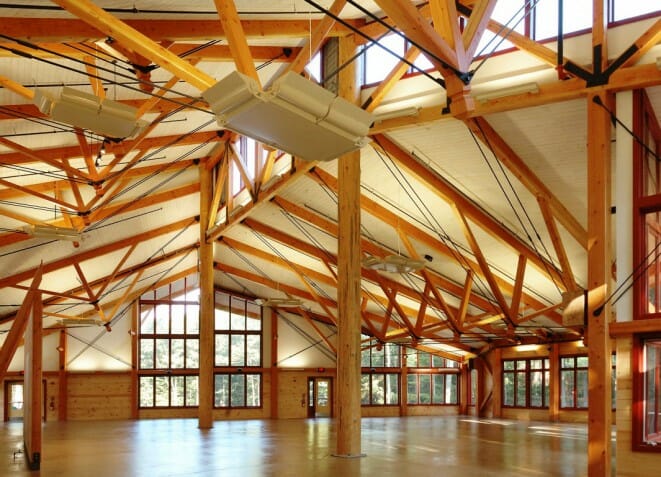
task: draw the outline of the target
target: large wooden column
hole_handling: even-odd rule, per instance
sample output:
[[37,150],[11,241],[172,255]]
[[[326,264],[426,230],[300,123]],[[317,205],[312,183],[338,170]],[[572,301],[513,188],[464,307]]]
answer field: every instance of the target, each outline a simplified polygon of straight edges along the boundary
[[213,379],[214,351],[214,302],[213,261],[213,243],[207,243],[206,236],[209,219],[209,208],[212,200],[212,182],[211,171],[207,169],[206,162],[201,162],[199,168],[200,174],[200,246],[199,250],[200,282],[200,305],[199,309],[200,319],[199,370],[199,394],[198,427],[202,429],[213,428],[213,420],[214,384]]
[[[58,365],[58,403],[57,412],[59,421],[67,421],[68,396],[68,379],[66,365],[68,352],[67,351],[67,337],[65,329],[61,329],[59,334],[58,355],[59,362]],[[137,413],[137,403],[132,403],[132,407]],[[135,387],[135,383],[131,385]]]
[[[360,295],[361,259],[360,236],[360,150],[339,157],[338,177],[339,185],[338,212],[339,216],[338,259],[338,326],[337,371],[338,389],[337,440],[336,455],[344,457],[356,457],[361,455],[361,405],[360,396],[361,367],[360,336],[361,330]],[[355,61],[351,63],[341,71],[339,79],[340,89],[339,94],[352,102],[357,96]],[[339,62],[342,66],[353,54],[356,48],[353,36],[340,38],[339,44]]]
[[550,344],[549,361],[550,368],[549,372],[550,376],[549,387],[549,420],[555,422],[559,420],[560,400],[560,360],[559,347],[557,343]]
[[271,419],[277,419],[279,414],[278,409],[279,403],[278,396],[279,382],[278,353],[278,315],[271,308],[265,308],[271,317],[271,360],[270,364],[271,376],[271,382],[270,387],[271,391],[271,395],[270,399],[271,403]]
[[[588,121],[588,156],[587,160],[588,194],[587,202],[588,208],[588,293],[602,293],[604,297],[609,295],[611,268],[610,240],[611,138],[611,128],[610,117],[607,111],[594,101],[596,95],[590,94],[587,99]],[[588,376],[589,394],[588,421],[588,477],[611,476],[611,349],[608,327],[611,311],[608,302],[600,311],[597,307],[602,304],[588,299],[587,333],[589,366]],[[599,100],[612,110],[612,94],[600,93]]]

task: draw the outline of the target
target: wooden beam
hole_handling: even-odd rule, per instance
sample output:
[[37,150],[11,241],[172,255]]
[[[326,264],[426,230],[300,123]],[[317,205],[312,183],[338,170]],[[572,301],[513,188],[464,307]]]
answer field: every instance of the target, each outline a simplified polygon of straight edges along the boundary
[[518,319],[524,280],[525,271],[527,260],[524,255],[519,255],[516,274],[514,284],[514,292],[511,299],[510,306],[510,314],[518,323]]
[[38,291],[43,273],[43,265],[41,264],[28,276],[32,277],[32,282],[21,306],[18,311],[10,329],[0,349],[0,382],[4,381],[9,365],[24,334],[28,323],[28,319],[33,307],[35,300],[41,296]]
[[576,282],[573,271],[558,229],[553,214],[546,198],[541,196],[536,196],[552,243],[557,256],[560,263],[563,280],[564,285],[567,291],[574,292],[579,288]]
[[462,71],[467,71],[470,64],[470,59],[466,57],[466,52],[459,27],[459,23],[456,6],[454,0],[431,0],[429,3],[434,30],[440,35],[449,47],[454,50],[457,60],[458,69]]
[[44,386],[42,382],[43,342],[42,304],[40,292],[36,291],[33,296],[32,311],[28,319],[25,335],[24,350],[24,387],[23,436],[25,447],[26,460],[31,470],[40,470],[42,447],[42,427]]
[[104,10],[89,0],[54,0],[52,1],[72,14],[105,34],[113,38],[126,47],[153,61],[176,76],[181,78],[200,90],[205,90],[215,84],[216,80],[202,71],[192,66],[187,62],[156,43],[145,35]]
[[[491,16],[496,5],[496,0],[479,0],[473,9],[468,19],[467,25],[462,34],[463,44],[466,51],[466,56],[469,64],[473,60],[479,44],[484,32],[488,26]],[[499,30],[511,33],[511,29]]]
[[215,5],[233,57],[237,70],[241,73],[252,78],[261,86],[261,83],[254,64],[235,4],[233,0],[214,0]]
[[[309,35],[309,39],[304,44],[292,62],[290,63],[285,71],[292,71],[301,73],[310,60],[319,50],[331,29],[335,25],[335,21],[332,15],[325,15],[318,23],[313,32]],[[347,0],[334,0],[333,4],[327,10],[334,16],[339,16]]]

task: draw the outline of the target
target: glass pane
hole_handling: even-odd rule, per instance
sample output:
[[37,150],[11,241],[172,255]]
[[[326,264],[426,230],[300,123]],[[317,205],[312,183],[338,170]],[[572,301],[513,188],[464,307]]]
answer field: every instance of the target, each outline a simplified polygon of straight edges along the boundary
[[635,1],[625,0],[613,0],[614,6],[614,12],[613,17],[615,21],[621,20],[650,13],[656,13],[658,14],[660,6],[657,0],[639,0]]
[[445,361],[445,359],[439,356],[433,354],[432,359],[432,367],[447,367]]
[[186,387],[185,404],[187,406],[198,406],[199,404],[198,392],[199,386],[199,381],[198,376],[186,376],[185,383]]
[[408,374],[407,377],[407,404],[418,404],[417,376],[418,375],[412,375]]
[[140,395],[139,399],[140,407],[154,407],[154,378],[151,376],[141,376],[139,379],[139,391]]
[[383,374],[373,374],[372,377],[372,405],[381,405],[385,404],[385,379]]
[[152,334],[154,331],[154,318],[155,320],[154,305],[141,305],[140,329],[140,333],[145,334]]
[[563,34],[566,35],[573,32],[589,29],[592,27],[592,14],[593,16],[592,2],[588,1],[565,1],[563,5],[564,6],[563,17]]
[[539,0],[535,7],[534,16],[534,37],[539,40],[557,37],[558,29],[558,0]]
[[184,334],[185,317],[186,311],[185,305],[179,304],[171,304],[171,327],[172,325],[171,334]]
[[413,72],[417,72],[430,70],[434,68],[432,63],[429,59],[424,52],[421,52],[413,62],[416,68],[411,68]]
[[383,345],[378,344],[372,347],[371,354],[371,367],[384,367],[385,363],[385,351]]
[[361,374],[361,405],[370,405],[370,374]]
[[514,406],[514,373],[508,372],[503,374],[503,406]]
[[543,361],[540,359],[534,359],[529,361],[530,365],[530,369],[542,369],[543,365]]
[[371,348],[369,347],[361,350],[361,367],[370,367],[370,362]]
[[245,335],[231,335],[230,338],[231,345],[230,366],[244,366],[246,354],[245,349]]
[[150,369],[154,368],[154,343],[153,339],[141,339],[139,347],[140,347],[140,360],[139,367],[142,369]]
[[517,360],[516,363],[516,369],[519,370],[525,370],[527,366],[527,361],[525,360]]
[[172,376],[170,379],[170,392],[171,406],[175,406],[180,407],[184,405],[184,376]]
[[579,408],[588,408],[588,372],[585,370],[578,370],[576,374],[577,381],[576,384],[576,406]]
[[[504,25],[503,35],[509,30],[514,30],[520,33],[525,31],[524,7],[525,0],[514,0],[502,1],[497,2],[492,14],[492,19]],[[508,40],[503,40],[502,36],[498,36],[493,32],[485,30],[476,52],[477,56],[487,55],[495,51],[501,51],[513,46]]]
[[186,307],[186,332],[189,334],[199,334],[199,306],[187,304]]
[[186,339],[186,358],[185,367],[190,369],[193,368],[199,368],[199,339]]
[[419,375],[419,404],[431,404],[431,375]]
[[561,367],[564,368],[573,368],[574,366],[574,362],[575,362],[573,357],[564,357],[566,358],[561,358]]
[[527,388],[526,377],[526,372],[516,372],[516,406],[522,407],[526,407],[526,392]]
[[215,327],[216,330],[229,330],[229,323],[230,325],[229,319],[230,319],[228,311],[216,308],[214,313]]
[[458,375],[453,374],[451,375],[446,375],[446,396],[445,400],[446,404],[457,404],[459,395],[458,384]]
[[262,307],[252,302],[247,302],[247,312],[248,316],[247,323],[247,330],[253,330],[257,331],[262,329],[261,311]]
[[261,335],[247,335],[247,355],[246,366],[261,366]]
[[[244,307],[246,302],[242,300],[238,303],[235,303],[235,299],[232,299],[233,308],[232,309],[230,319],[230,328],[235,331],[244,331],[246,328],[246,322],[245,311]],[[239,308],[235,307],[235,305],[239,304],[242,306]]]
[[561,372],[561,408],[574,408],[574,371],[566,370]]
[[156,360],[155,367],[159,369],[165,369],[169,368],[169,339],[156,339]]
[[400,346],[396,344],[390,343],[386,343],[385,347],[386,349],[386,353],[385,360],[386,358],[385,367],[400,367]]
[[530,373],[530,407],[543,407],[544,402],[543,397],[544,392],[543,383],[543,375],[541,371],[535,371]]
[[161,334],[165,334],[169,333],[170,320],[169,309],[169,305],[165,304],[157,304],[156,307],[156,333]]
[[245,406],[246,398],[245,380],[245,376],[241,374],[237,375],[230,375],[230,407],[241,407]]
[[171,363],[170,367],[173,369],[184,368],[184,339],[171,339]]
[[246,382],[247,386],[246,391],[246,406],[253,407],[257,407],[261,406],[261,375],[256,374],[246,375]]
[[395,405],[399,403],[399,375],[395,374],[386,374],[386,405]]
[[436,374],[438,375],[433,375],[433,396],[432,400],[433,404],[443,404],[445,401],[445,375],[440,375]]
[[200,292],[199,288],[195,288],[195,289],[188,290],[185,295],[184,300],[188,302],[194,302],[199,303],[199,298]]
[[215,366],[229,366],[229,335],[223,334],[215,334]]
[[643,405],[642,440],[645,442],[652,442],[656,443],[661,442],[661,339],[649,339],[644,342],[643,353],[643,369],[641,370],[643,375]]
[[418,367],[425,368],[427,368],[431,367],[431,355],[428,353],[419,351],[418,354]]
[[588,357],[586,356],[580,356],[576,358],[576,366],[580,368],[587,368],[588,366]]
[[[369,48],[367,44],[364,61],[365,69],[365,83],[369,84],[378,82],[384,79],[387,75],[399,62],[399,58],[390,53],[377,45],[373,45]],[[404,52],[405,42],[401,36],[394,34],[390,34],[380,39],[379,43],[389,50],[398,55],[402,56]]]
[[514,361],[504,361],[503,365],[503,369],[506,370],[514,370]]
[[169,378],[166,376],[156,376],[155,379],[155,406],[167,407],[169,404]]
[[223,374],[216,374],[214,380],[214,406],[219,407],[229,407],[229,375]]
[[477,405],[477,395],[478,377],[478,373],[476,369],[472,369],[474,370],[471,370],[470,379],[471,386],[470,395],[470,404],[475,405]]

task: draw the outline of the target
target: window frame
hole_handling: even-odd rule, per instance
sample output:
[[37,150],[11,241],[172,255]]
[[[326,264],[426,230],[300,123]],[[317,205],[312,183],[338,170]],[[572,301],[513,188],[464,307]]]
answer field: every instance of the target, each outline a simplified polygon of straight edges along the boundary
[[[549,356],[537,356],[539,357],[515,358],[506,358],[502,359],[501,364],[502,373],[501,380],[501,407],[511,409],[529,409],[540,410],[549,409],[550,398],[551,365]],[[531,393],[532,395],[531,376],[536,373],[541,373],[542,379],[542,406],[531,406]],[[506,404],[506,375],[513,375],[513,404]],[[525,393],[525,405],[518,405],[517,400],[517,396],[519,396],[519,376],[524,375]],[[531,361],[542,361],[542,368],[537,368],[531,367]],[[513,362],[513,370],[506,369],[506,363]],[[525,363],[523,369],[516,363]]]
[[[654,452],[661,453],[661,405],[657,397],[657,421],[656,426],[659,431],[652,444],[644,439],[644,410],[646,375],[646,367],[644,351],[645,342],[651,340],[661,340],[661,333],[653,333],[649,334],[641,334],[635,335],[633,339],[634,343],[632,357],[633,390],[632,403],[632,449],[635,451]],[[661,392],[661,367],[657,367],[657,381],[655,384],[660,394]]]
[[[559,390],[560,396],[558,405],[560,410],[579,410],[584,411],[588,409],[589,403],[589,377],[588,379],[589,362],[587,354],[576,354],[574,355],[564,355],[559,357]],[[573,386],[572,401],[573,401],[571,406],[564,406],[562,397],[563,395],[563,386],[564,382],[563,377],[563,371],[572,372],[573,377],[572,380]],[[579,383],[579,372],[585,372],[585,384],[584,386],[586,393],[585,397],[586,401],[585,406],[581,406],[577,405],[579,398],[577,390]],[[563,367],[563,359],[573,359],[573,367]],[[579,358],[585,358],[587,362],[586,362],[585,366],[578,366],[577,362]]]
[[[401,373],[392,371],[393,368],[385,368],[373,369],[361,372],[361,407],[390,407],[399,406],[401,402]],[[383,403],[375,402],[374,398],[375,394],[374,385],[375,378],[383,377]],[[388,377],[396,377],[396,385],[389,390],[396,391],[396,402],[389,402],[388,395]],[[363,396],[363,380],[367,378],[367,399],[365,400]]]

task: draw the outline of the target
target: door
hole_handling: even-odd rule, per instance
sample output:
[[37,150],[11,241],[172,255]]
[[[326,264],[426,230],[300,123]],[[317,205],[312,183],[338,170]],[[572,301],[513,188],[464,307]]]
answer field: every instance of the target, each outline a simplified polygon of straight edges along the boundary
[[5,394],[6,398],[5,413],[5,421],[19,421],[23,419],[23,381],[7,381],[5,384]]
[[[22,421],[24,416],[24,396],[23,392],[24,388],[24,382],[22,381],[5,381],[5,388],[4,421]],[[46,407],[46,380],[43,380],[42,389],[42,404],[43,402],[42,417],[45,422],[47,410]]]
[[312,377],[308,379],[308,417],[330,417],[332,414],[332,383],[331,378],[325,377]]

